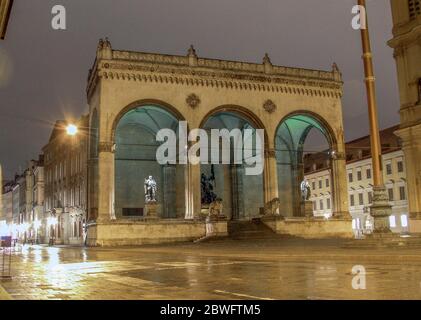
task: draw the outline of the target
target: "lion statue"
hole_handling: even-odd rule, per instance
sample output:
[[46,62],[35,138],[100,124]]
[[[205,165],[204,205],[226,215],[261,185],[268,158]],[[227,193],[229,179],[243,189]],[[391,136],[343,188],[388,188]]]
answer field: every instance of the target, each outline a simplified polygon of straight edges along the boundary
[[218,198],[216,200],[210,203],[209,208],[209,216],[217,217],[223,215],[223,204],[222,199]]

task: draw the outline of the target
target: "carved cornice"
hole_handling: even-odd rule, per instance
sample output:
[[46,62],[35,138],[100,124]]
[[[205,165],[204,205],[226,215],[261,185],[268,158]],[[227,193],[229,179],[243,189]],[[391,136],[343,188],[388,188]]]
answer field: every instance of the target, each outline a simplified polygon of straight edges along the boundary
[[258,64],[198,58],[196,67],[190,67],[188,56],[177,56],[120,51],[114,51],[112,60],[101,60],[95,63],[89,78],[87,91],[89,96],[99,77],[100,78],[133,81],[138,81],[164,83],[195,86],[203,86],[241,90],[263,91],[323,97],[340,98],[342,94],[342,81],[336,72],[322,71],[276,66],[272,66],[271,74],[265,73],[265,64]]

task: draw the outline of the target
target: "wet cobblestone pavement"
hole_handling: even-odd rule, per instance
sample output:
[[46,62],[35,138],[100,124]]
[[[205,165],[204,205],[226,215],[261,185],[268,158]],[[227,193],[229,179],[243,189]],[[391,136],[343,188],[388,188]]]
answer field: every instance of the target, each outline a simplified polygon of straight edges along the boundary
[[[220,241],[208,243],[158,246],[110,248],[24,246],[13,255],[13,279],[0,282],[13,299],[168,299],[172,300],[185,299],[421,299],[421,250],[405,248],[393,249],[341,249],[339,241],[311,241],[286,239],[281,241]],[[353,290],[352,285],[352,267],[360,264],[366,268],[366,290]]]

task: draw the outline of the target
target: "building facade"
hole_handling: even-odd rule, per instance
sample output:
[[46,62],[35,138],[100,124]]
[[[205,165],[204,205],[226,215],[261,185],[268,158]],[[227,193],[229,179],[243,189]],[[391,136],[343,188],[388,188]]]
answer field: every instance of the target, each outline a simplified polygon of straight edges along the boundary
[[[348,187],[349,209],[353,219],[353,228],[356,233],[371,233],[373,222],[369,214],[369,208],[372,203],[373,192],[372,167],[370,148],[370,138],[366,136],[346,144],[347,156],[347,163],[346,167]],[[402,233],[409,233],[409,212],[407,196],[407,177],[405,167],[405,158],[400,139],[393,134],[399,127],[392,127],[381,131],[382,151],[382,158],[384,179],[392,208],[392,215],[390,219],[390,225],[393,232]],[[329,164],[322,160],[324,158],[317,154],[306,156],[306,178],[310,183],[312,194],[310,199],[313,203],[314,215],[329,218],[331,214],[331,182]]]
[[67,122],[63,121],[57,121],[52,133],[48,144],[43,148],[44,156],[44,186],[45,193],[44,198],[47,227],[46,233],[49,241],[58,244],[84,244],[85,232],[87,197],[87,158],[88,136],[87,132],[88,120],[88,116],[83,116],[75,123],[79,129],[76,135],[70,136],[66,131]]
[[[304,175],[302,159],[302,145],[311,129],[315,128],[324,134],[335,157],[331,157],[332,171],[332,211],[337,222],[343,221],[347,229],[349,219],[341,100],[342,94],[342,79],[338,68],[335,63],[330,71],[311,70],[278,66],[273,65],[266,54],[261,64],[200,58],[192,46],[185,56],[178,56],[114,50],[108,40],[101,40],[98,45],[96,59],[90,72],[87,88],[90,133],[89,172],[89,205],[88,244],[96,245],[134,244],[192,239],[203,236],[205,222],[200,217],[206,206],[202,190],[203,183],[212,179],[215,195],[223,204],[225,215],[232,220],[249,220],[260,215],[261,210],[278,198],[282,217],[303,219],[303,211],[299,187]],[[189,130],[200,128],[209,132],[214,129],[265,130],[264,170],[259,176],[245,176],[245,165],[174,163],[160,166],[155,156],[157,148],[156,135],[160,130],[170,128],[180,133],[180,121],[186,121]],[[156,179],[158,187],[158,221],[149,221],[145,213],[144,181],[150,174]],[[188,150],[195,144],[190,142]]]
[[400,108],[400,126],[396,133],[402,140],[404,154],[407,173],[408,194],[411,232],[421,233],[421,118],[421,4],[421,0],[391,0],[391,4],[393,20],[393,38],[388,43],[394,50],[394,56],[396,61],[401,105]]

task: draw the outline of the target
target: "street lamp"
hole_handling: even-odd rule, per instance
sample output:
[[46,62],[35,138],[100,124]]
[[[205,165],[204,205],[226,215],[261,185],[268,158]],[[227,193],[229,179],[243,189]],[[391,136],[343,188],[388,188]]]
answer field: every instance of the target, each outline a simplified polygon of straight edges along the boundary
[[78,128],[77,126],[73,124],[69,124],[66,128],[66,133],[70,136],[75,136],[78,132]]
[[[391,208],[387,191],[384,184],[382,161],[382,154],[378,120],[375,80],[371,49],[368,26],[367,16],[361,18],[365,20],[365,25],[360,27],[362,43],[365,78],[369,116],[371,149],[373,168],[373,200],[370,213],[374,220],[374,225],[373,234],[377,234],[390,233],[389,218],[391,214]],[[358,0],[358,5],[364,8],[364,15],[366,12],[366,0]]]

